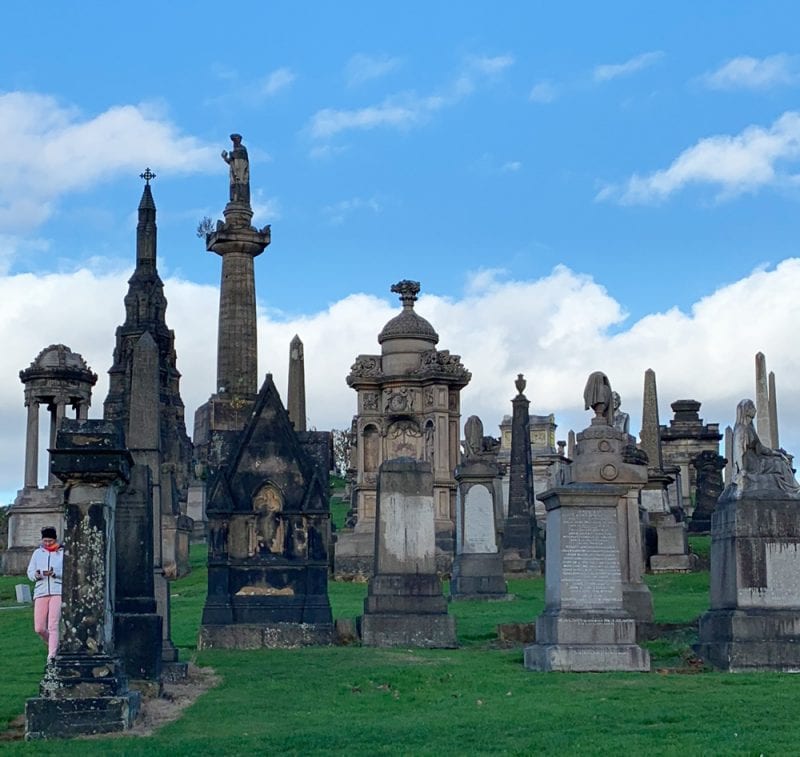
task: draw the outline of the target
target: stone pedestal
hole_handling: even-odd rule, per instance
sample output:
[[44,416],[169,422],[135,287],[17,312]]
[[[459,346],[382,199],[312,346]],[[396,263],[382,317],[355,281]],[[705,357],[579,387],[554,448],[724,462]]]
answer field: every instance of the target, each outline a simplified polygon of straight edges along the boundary
[[433,479],[430,464],[409,459],[398,459],[385,461],[379,469],[374,574],[370,581],[359,626],[362,642],[366,646],[410,646],[436,648],[457,647],[455,619],[447,614],[447,603],[442,594],[441,582],[436,573],[433,489]]
[[0,572],[5,575],[25,575],[32,552],[41,541],[41,529],[48,526],[54,526],[59,534],[63,534],[63,509],[64,491],[62,486],[55,484],[43,488],[27,487],[19,491],[15,500],[8,512],[8,549],[2,553],[2,561]]
[[55,659],[48,667],[40,686],[40,696],[26,701],[26,739],[57,738],[125,730],[131,726],[139,707],[140,694],[128,690],[126,677],[114,645],[114,535],[117,486],[128,479],[131,460],[129,453],[122,448],[122,436],[115,424],[101,421],[65,421],[58,435],[57,447],[51,457],[52,472],[64,482],[67,492],[65,504],[65,547],[60,641]]
[[694,649],[705,661],[719,669],[737,672],[766,670],[800,672],[800,536],[799,499],[763,498],[721,499],[712,518],[711,574],[711,609],[700,618],[699,642]]
[[650,568],[652,573],[681,572],[690,572],[692,568],[692,559],[688,551],[688,540],[686,522],[677,522],[673,515],[664,513],[658,514],[650,514],[650,523],[656,532],[657,553],[650,556]]
[[636,622],[624,609],[618,543],[617,507],[627,488],[611,485],[574,483],[545,492],[541,496],[547,506],[546,610],[536,621],[536,643],[525,648],[524,657],[526,669],[544,671],[650,671],[649,653],[636,644]]

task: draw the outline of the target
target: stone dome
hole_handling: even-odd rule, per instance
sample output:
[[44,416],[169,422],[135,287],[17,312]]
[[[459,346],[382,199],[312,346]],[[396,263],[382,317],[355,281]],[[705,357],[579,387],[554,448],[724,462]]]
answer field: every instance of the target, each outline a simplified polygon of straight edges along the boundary
[[32,368],[45,369],[59,369],[88,370],[88,366],[83,358],[80,354],[72,352],[68,347],[62,344],[58,344],[49,346],[40,352],[31,365]]
[[25,384],[31,383],[38,384],[55,380],[62,380],[72,383],[93,386],[97,380],[97,375],[91,370],[82,356],[62,344],[55,344],[47,347],[41,351],[27,369],[20,372],[20,379]]
[[381,345],[390,340],[418,340],[425,343],[419,347],[421,351],[433,349],[439,340],[439,336],[429,322],[414,311],[414,306],[420,287],[419,282],[404,280],[392,286],[391,291],[400,294],[400,299],[403,305],[403,309],[400,314],[388,321],[378,336],[378,341]]

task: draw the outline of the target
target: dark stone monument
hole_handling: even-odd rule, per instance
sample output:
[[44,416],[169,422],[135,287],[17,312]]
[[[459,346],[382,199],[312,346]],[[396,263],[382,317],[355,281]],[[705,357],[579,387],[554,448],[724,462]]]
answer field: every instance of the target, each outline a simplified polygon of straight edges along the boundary
[[795,479],[788,454],[762,444],[754,427],[755,405],[751,400],[742,400],[738,406],[732,446],[733,480],[725,489],[712,516],[711,575],[711,609],[700,618],[697,653],[714,667],[730,671],[770,670],[792,672],[800,670],[800,496],[800,486]]
[[502,518],[500,473],[497,458],[498,442],[483,435],[483,424],[477,416],[470,416],[465,425],[465,452],[455,472],[455,479],[458,485],[456,503],[456,556],[454,560],[450,587],[451,599],[502,599],[508,596],[504,577],[502,552],[498,548],[498,524]]
[[139,708],[140,694],[128,690],[124,669],[115,647],[113,611],[115,598],[113,546],[117,489],[128,481],[131,461],[116,424],[103,421],[67,420],[62,422],[51,458],[51,471],[65,484],[65,548],[60,641],[56,656],[48,666],[40,685],[40,695],[25,702],[26,739],[58,738],[126,730],[131,726]]
[[709,450],[704,450],[692,459],[691,463],[696,471],[696,491],[695,508],[688,526],[689,532],[698,533],[708,533],[711,528],[711,517],[716,507],[717,502],[723,491],[723,480],[722,471],[726,468],[727,459]]
[[529,401],[523,393],[526,385],[523,375],[519,374],[515,383],[518,393],[512,401],[511,453],[509,465],[509,482],[508,511],[504,526],[502,539],[504,569],[507,574],[527,574],[540,572],[536,551],[537,526],[534,514],[533,503],[534,498],[532,456],[530,438],[530,428]]
[[301,432],[306,431],[306,406],[304,360],[304,349],[303,344],[298,335],[295,335],[290,344],[290,351],[287,398],[287,411],[296,431]]
[[[226,464],[220,468],[210,486],[207,510],[209,521],[208,591],[199,638],[199,648],[234,648],[289,647],[310,644],[327,644],[333,641],[333,624],[327,589],[329,516],[327,480],[319,475],[317,464],[296,435],[269,373],[254,404],[250,421],[242,431]],[[325,440],[311,438],[308,443],[321,455]]]
[[589,377],[584,394],[586,407],[595,411],[590,427],[577,435],[573,482],[547,490],[541,496],[547,507],[547,529],[545,610],[536,620],[536,643],[524,648],[525,668],[543,671],[648,671],[650,667],[649,653],[636,644],[636,621],[624,608],[620,552],[620,514],[625,512],[624,501],[635,482],[643,483],[646,475],[641,466],[625,462],[624,455],[628,441],[627,434],[614,428],[612,391],[606,375],[596,372]]
[[407,458],[386,460],[379,469],[376,513],[374,570],[368,586],[368,594],[364,602],[364,614],[359,619],[362,642],[365,646],[388,647],[396,646],[438,648],[456,648],[455,619],[449,615],[440,580],[436,572],[433,479],[430,463]]

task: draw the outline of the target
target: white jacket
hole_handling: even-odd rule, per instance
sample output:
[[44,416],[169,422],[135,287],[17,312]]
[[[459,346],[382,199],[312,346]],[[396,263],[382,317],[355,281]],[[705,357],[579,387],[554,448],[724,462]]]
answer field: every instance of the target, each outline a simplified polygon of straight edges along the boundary
[[[33,553],[27,569],[27,575],[30,581],[35,581],[34,598],[52,595],[60,595],[62,591],[63,558],[64,552],[63,547],[59,547],[58,551],[50,552],[40,546]],[[52,568],[55,576],[47,576],[37,579],[35,571],[45,572]]]

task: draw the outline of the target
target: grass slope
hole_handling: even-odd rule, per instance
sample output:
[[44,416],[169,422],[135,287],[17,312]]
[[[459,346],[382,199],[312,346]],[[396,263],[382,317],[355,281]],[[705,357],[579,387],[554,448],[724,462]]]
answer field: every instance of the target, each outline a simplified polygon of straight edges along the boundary
[[[604,755],[642,751],[651,754],[767,754],[796,752],[800,733],[800,700],[795,676],[773,674],[731,675],[701,671],[684,664],[694,632],[688,624],[707,608],[708,573],[647,577],[654,596],[656,622],[688,625],[649,644],[657,672],[649,674],[541,674],[524,671],[521,649],[500,649],[494,641],[496,623],[530,622],[543,607],[544,588],[542,579],[510,581],[514,602],[453,602],[462,647],[457,650],[391,650],[350,647],[285,650],[196,652],[194,645],[205,593],[204,548],[193,548],[193,574],[173,584],[173,637],[184,658],[214,667],[224,682],[200,698],[180,719],[147,738],[122,737],[40,744],[5,742],[0,748],[8,754],[153,755],[304,754],[398,754],[407,755],[573,753]],[[4,651],[4,678],[0,693],[0,732],[22,711],[25,697],[35,695],[44,660],[44,647],[32,631],[30,608],[0,610],[0,630]],[[329,589],[335,617],[353,617],[361,613],[365,585],[335,582]],[[20,579],[0,578],[0,600],[9,593]]]

